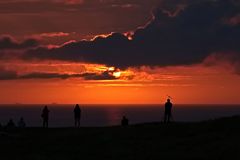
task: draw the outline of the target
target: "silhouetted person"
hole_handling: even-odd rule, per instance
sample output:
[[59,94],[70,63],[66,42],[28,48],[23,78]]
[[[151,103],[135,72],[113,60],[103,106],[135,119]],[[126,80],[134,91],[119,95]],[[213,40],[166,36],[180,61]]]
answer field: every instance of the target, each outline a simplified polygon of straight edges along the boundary
[[15,124],[11,118],[9,121],[10,122],[8,122],[6,127],[10,129],[15,128]]
[[[4,130],[3,129],[3,127],[1,123],[0,124],[0,131]],[[1,136],[1,132],[0,134]]]
[[75,123],[75,127],[78,127],[79,129],[80,125],[81,114],[81,110],[78,104],[77,103],[74,109],[74,115]]
[[44,128],[48,128],[48,123],[49,115],[49,111],[47,106],[46,105],[42,111],[41,117],[43,118],[43,126]]
[[122,127],[123,126],[128,126],[129,122],[129,121],[124,115],[121,122]]
[[169,123],[172,116],[172,102],[171,104],[170,99],[167,99],[167,102],[165,104],[165,110],[164,119],[164,123]]
[[26,124],[23,118],[21,117],[18,123],[18,127],[21,128],[25,128],[26,126]]

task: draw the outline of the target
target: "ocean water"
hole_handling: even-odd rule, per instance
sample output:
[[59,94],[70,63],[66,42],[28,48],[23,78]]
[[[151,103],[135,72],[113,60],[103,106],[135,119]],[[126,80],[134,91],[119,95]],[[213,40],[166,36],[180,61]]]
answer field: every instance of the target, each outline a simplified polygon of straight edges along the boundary
[[[129,120],[130,124],[133,124],[149,122],[159,122],[163,120],[164,109],[164,105],[80,105],[82,110],[82,114],[81,123],[82,126],[92,126],[96,127],[101,126],[110,126],[119,125],[122,117],[124,114]],[[173,105],[173,117],[174,121],[191,122],[200,121],[218,118],[227,116],[240,115],[240,105]],[[0,105],[0,123],[5,126],[11,117],[16,123],[22,116],[25,120],[27,126],[32,127],[38,127],[42,125],[41,112],[44,105],[29,105],[18,104],[14,105]],[[49,127],[72,127],[74,123],[73,110],[76,105],[66,105],[52,104],[48,106],[50,111],[49,120]]]

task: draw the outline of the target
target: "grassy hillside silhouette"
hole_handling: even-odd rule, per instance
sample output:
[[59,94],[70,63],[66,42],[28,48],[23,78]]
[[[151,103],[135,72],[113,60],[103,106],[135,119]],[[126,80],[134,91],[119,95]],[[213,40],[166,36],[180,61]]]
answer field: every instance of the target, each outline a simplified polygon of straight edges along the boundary
[[182,159],[209,159],[213,160],[226,159],[240,159],[240,116],[234,116],[236,117],[224,118],[204,122],[194,123],[173,123],[168,125],[159,123],[155,123],[141,124],[124,127],[119,126],[109,127],[98,127],[100,128],[89,127],[77,129],[71,128],[41,129],[43,128],[27,128],[23,130],[18,129],[5,131],[1,131],[0,140],[0,149],[1,153],[0,158],[5,160],[9,159],[38,160],[60,160],[83,159],[102,159],[127,160]]

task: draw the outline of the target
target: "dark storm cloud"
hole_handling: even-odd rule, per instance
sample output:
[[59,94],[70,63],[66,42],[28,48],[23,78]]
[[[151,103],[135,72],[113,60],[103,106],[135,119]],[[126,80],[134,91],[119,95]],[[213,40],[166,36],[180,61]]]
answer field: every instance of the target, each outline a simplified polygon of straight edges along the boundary
[[239,15],[240,13],[240,6],[233,0],[217,0],[215,1],[203,1],[186,6],[177,15],[173,15],[165,10],[161,9],[158,9],[153,12],[154,18],[146,27],[137,29],[130,40],[125,36],[119,33],[114,33],[106,38],[97,38],[92,41],[81,41],[76,43],[72,43],[59,48],[52,49],[40,48],[29,51],[24,57],[24,59],[51,59],[95,63],[99,63],[124,68],[132,66],[139,66],[143,65],[158,66],[185,65],[199,63],[203,61],[206,57],[213,53],[219,52],[224,53],[235,52],[239,61],[240,57],[239,54],[240,50],[240,27],[238,24],[234,25],[229,25],[228,20]]
[[33,39],[27,39],[21,42],[16,41],[15,39],[10,36],[0,36],[0,59],[13,59],[20,56],[26,50],[30,48],[33,48],[39,46],[39,44],[37,40]]
[[117,79],[117,78],[113,76],[111,72],[106,71],[101,73],[90,73],[72,74],[66,74],[54,73],[36,72],[20,75],[15,71],[5,69],[4,67],[0,67],[0,80],[9,80],[34,79],[63,79],[78,78],[82,78],[86,80],[112,80]]
[[116,80],[117,78],[113,76],[111,72],[106,71],[100,74],[92,73],[87,73],[81,75],[83,76],[85,80]]
[[81,76],[80,74],[66,74],[50,73],[34,72],[35,73],[31,73],[24,75],[18,76],[18,79],[51,79],[55,78],[66,79],[76,77],[74,78],[78,77],[82,77]]
[[39,44],[37,40],[33,39],[28,39],[22,42],[18,42],[9,36],[3,36],[1,37],[0,38],[0,50],[7,49],[25,49],[38,46]]
[[78,78],[82,78],[86,80],[112,80],[117,79],[114,76],[109,73],[109,72],[106,71],[102,73],[91,73],[73,74],[68,74],[50,73],[45,73],[39,72],[31,73],[24,75],[18,76],[17,79],[51,79],[56,78],[61,79]]

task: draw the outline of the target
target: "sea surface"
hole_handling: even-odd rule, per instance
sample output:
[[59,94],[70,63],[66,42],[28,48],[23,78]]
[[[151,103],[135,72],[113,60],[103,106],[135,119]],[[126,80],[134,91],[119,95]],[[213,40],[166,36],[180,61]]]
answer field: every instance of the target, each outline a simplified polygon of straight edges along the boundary
[[[149,122],[159,122],[163,120],[164,109],[163,105],[80,105],[82,111],[81,126],[97,127],[102,126],[110,126],[119,125],[123,115],[125,115],[129,120],[130,124],[144,123]],[[173,105],[173,120],[180,122],[192,122],[201,121],[223,117],[229,116],[240,115],[240,105]],[[5,126],[11,117],[16,124],[22,116],[29,127],[38,127],[42,125],[41,112],[44,105],[29,105],[17,104],[15,105],[0,105],[0,123]],[[65,105],[53,104],[48,105],[50,111],[49,120],[49,127],[72,127],[74,123],[73,110],[75,106],[70,104]]]

